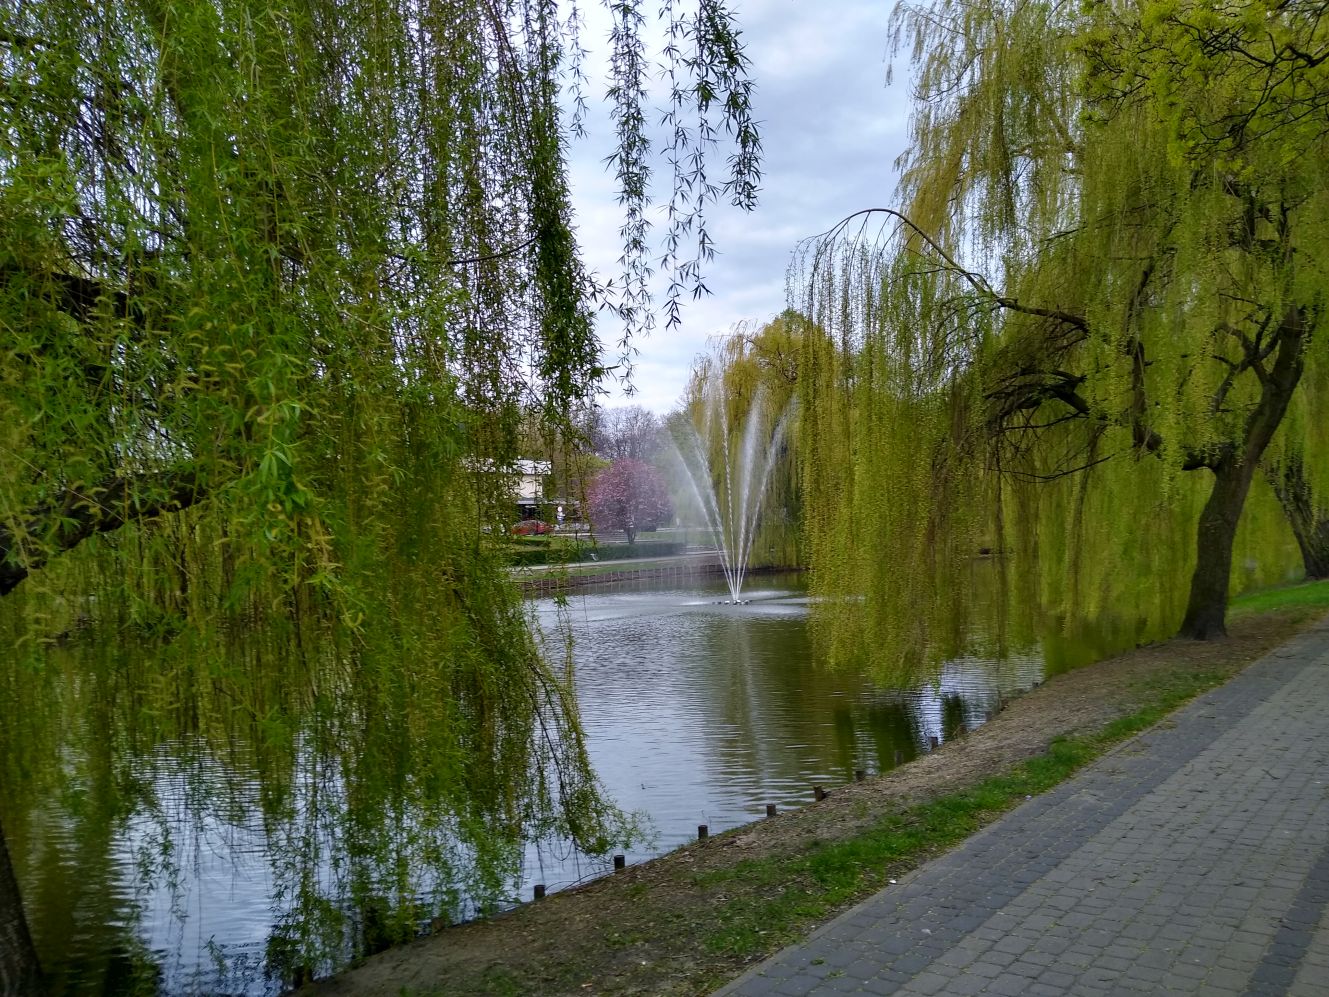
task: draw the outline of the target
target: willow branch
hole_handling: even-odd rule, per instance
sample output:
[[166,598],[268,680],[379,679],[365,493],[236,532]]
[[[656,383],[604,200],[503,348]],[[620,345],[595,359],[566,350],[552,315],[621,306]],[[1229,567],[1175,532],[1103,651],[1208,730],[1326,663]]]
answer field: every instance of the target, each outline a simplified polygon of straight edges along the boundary
[[[173,472],[115,477],[99,486],[80,489],[68,488],[56,499],[30,510],[19,534],[0,526],[0,598],[8,594],[33,571],[41,568],[55,555],[72,549],[91,536],[115,530],[130,522],[139,522],[187,508],[201,500],[205,493],[192,469]],[[34,550],[22,551],[24,537],[40,538]]]
[[1027,315],[1052,319],[1089,333],[1089,323],[1084,317],[1074,313],[1022,303],[1018,298],[1000,295],[985,277],[958,264],[936,239],[902,212],[889,208],[870,208],[851,213],[826,232],[812,238],[821,246],[827,246],[839,239],[855,219],[866,219],[875,214],[885,215],[898,221],[926,245],[931,252],[943,262],[948,270],[961,278],[976,291],[1003,309]]
[[517,255],[535,243],[541,235],[537,232],[521,243],[507,249],[488,254],[466,258],[457,258],[444,261],[444,265],[452,267],[459,267],[493,261]]

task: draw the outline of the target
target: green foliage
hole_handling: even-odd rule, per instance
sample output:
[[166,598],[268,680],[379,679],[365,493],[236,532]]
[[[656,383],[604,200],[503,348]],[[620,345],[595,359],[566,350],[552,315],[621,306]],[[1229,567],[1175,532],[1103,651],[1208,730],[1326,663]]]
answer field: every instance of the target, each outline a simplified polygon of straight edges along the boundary
[[[495,467],[516,460],[530,412],[552,436],[568,430],[564,413],[592,396],[605,372],[590,319],[595,304],[617,305],[629,336],[646,322],[649,304],[640,288],[617,302],[578,263],[565,178],[560,81],[578,76],[578,15],[546,0],[496,5],[460,0],[145,0],[114,5],[0,2],[0,498],[0,643],[15,649],[1,675],[0,737],[10,775],[35,778],[53,735],[16,736],[11,713],[62,668],[51,648],[62,639],[80,644],[79,667],[117,682],[119,705],[141,698],[153,733],[132,735],[146,745],[201,740],[223,758],[228,742],[213,738],[214,695],[226,695],[255,738],[289,762],[307,736],[367,803],[418,777],[404,806],[479,853],[508,856],[522,835],[563,831],[591,850],[607,848],[613,818],[588,768],[566,673],[540,657],[506,571],[503,538],[511,500]],[[665,55],[678,80],[671,107],[699,114],[700,132],[679,132],[673,218],[702,242],[666,244],[663,258],[687,284],[710,251],[699,211],[722,190],[749,207],[759,173],[742,44],[727,8],[711,2],[673,12],[679,43]],[[639,274],[647,251],[640,211],[650,193],[638,65],[614,62],[627,270]],[[717,128],[729,128],[737,144],[725,184],[701,182]],[[631,4],[617,6],[616,51],[641,49]],[[89,743],[89,764],[126,757],[118,743]],[[144,648],[155,670],[124,669],[123,647]],[[378,848],[368,827],[348,848]],[[289,793],[272,785],[274,813]],[[426,749],[424,773],[408,774]]]
[[585,541],[569,542],[559,542],[561,538],[554,538],[556,542],[516,545],[508,552],[512,563],[518,565],[554,565],[622,560],[631,558],[675,556],[684,552],[684,545],[678,542],[663,540],[646,540],[639,536],[633,543],[621,544],[597,545]]
[[1243,615],[1268,612],[1283,609],[1322,611],[1329,608],[1329,581],[1318,581],[1299,585],[1249,592],[1233,600],[1232,605],[1233,613]]
[[[1126,619],[1136,640],[1175,632],[1182,619],[1196,636],[1220,632],[1228,588],[1282,581],[1294,556],[1286,524],[1256,471],[1261,463],[1322,454],[1324,442],[1325,322],[1329,86],[1312,55],[1327,43],[1322,20],[1304,16],[1316,4],[1260,5],[1271,30],[1263,35],[1241,11],[1202,3],[1072,6],[1014,2],[896,7],[896,42],[911,46],[918,86],[911,151],[902,159],[902,211],[862,211],[805,246],[792,274],[821,337],[808,340],[803,367],[805,482],[814,588],[828,600],[819,625],[835,660],[871,659],[885,666],[937,658],[1032,606],[1073,630],[1087,620]],[[965,596],[966,564],[984,549],[1001,554],[1007,594],[982,621]],[[1328,462],[1316,459],[1316,493],[1329,494]]]

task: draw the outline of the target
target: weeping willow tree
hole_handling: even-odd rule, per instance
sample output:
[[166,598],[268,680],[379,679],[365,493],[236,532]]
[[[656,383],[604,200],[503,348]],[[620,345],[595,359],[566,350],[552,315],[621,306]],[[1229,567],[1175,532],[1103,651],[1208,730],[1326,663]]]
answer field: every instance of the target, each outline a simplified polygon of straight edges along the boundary
[[[1222,635],[1235,547],[1241,547],[1240,574],[1273,574],[1288,533],[1258,469],[1294,454],[1325,495],[1323,388],[1328,88],[1322,70],[1328,40],[1321,3],[1068,4],[1019,0],[988,4],[945,3],[895,10],[896,41],[913,51],[917,91],[910,151],[902,158],[901,208],[865,210],[808,245],[799,265],[811,316],[833,335],[810,355],[823,412],[804,417],[813,444],[849,455],[846,463],[812,479],[808,507],[827,506],[813,539],[813,560],[829,593],[843,595],[829,630],[853,645],[851,624],[902,653],[933,641],[955,598],[957,573],[982,548],[1012,553],[1010,576],[1068,620],[1115,612],[1132,620],[1137,640],[1176,630],[1203,639]],[[866,615],[848,596],[865,594]]]
[[798,312],[788,309],[756,330],[744,332],[740,345],[731,347],[734,362],[749,367],[748,377],[762,388],[771,424],[785,423],[776,446],[763,500],[763,514],[758,524],[752,547],[752,562],[755,567],[780,568],[803,568],[802,539],[803,502],[800,485],[801,463],[798,448],[798,412],[799,366],[803,337],[810,334],[808,321]]
[[[143,0],[111,6],[76,0],[0,3],[0,575],[0,640],[13,649],[5,674],[39,673],[55,635],[109,649],[135,639],[169,645],[171,665],[257,712],[264,676],[277,667],[309,704],[376,689],[385,717],[416,693],[438,710],[429,790],[472,841],[553,823],[586,845],[604,844],[606,808],[588,768],[565,675],[540,659],[486,527],[508,523],[506,480],[525,413],[537,409],[551,427],[605,375],[590,317],[596,304],[613,306],[624,325],[623,351],[648,320],[650,153],[644,99],[648,64],[638,3],[614,2],[610,97],[618,144],[612,159],[625,212],[623,285],[596,282],[578,264],[564,168],[564,140],[581,125],[561,113],[562,83],[580,79],[579,11],[550,0]],[[702,222],[706,205],[721,195],[751,207],[759,174],[743,46],[725,4],[703,0],[692,11],[669,7],[673,188],[664,259],[677,293],[697,282],[710,246]],[[0,987],[25,989],[34,964],[6,851],[0,842]],[[735,141],[725,180],[706,176],[707,152],[723,133]]]

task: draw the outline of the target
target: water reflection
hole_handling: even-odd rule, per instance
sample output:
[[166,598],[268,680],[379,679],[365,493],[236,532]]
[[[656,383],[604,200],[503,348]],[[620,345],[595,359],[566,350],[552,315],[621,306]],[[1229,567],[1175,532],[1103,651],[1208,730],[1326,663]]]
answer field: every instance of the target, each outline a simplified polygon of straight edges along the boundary
[[[233,673],[193,674],[162,662],[168,647],[146,645],[96,654],[52,647],[39,670],[9,669],[0,679],[0,765],[0,823],[17,872],[32,933],[55,994],[269,994],[311,975],[330,972],[358,953],[411,937],[432,918],[455,919],[520,876],[522,828],[549,831],[540,797],[521,784],[540,772],[530,754],[488,753],[495,763],[484,771],[463,770],[466,792],[455,791],[457,732],[483,736],[486,728],[449,717],[458,702],[429,662],[394,674],[409,683],[410,695],[363,666],[353,683],[337,668],[303,659],[287,668],[261,661],[243,681]],[[516,729],[528,718],[519,714],[505,724]]]
[[[97,673],[55,656],[46,672],[3,692],[23,709],[1,724],[6,781],[0,788],[0,817],[23,884],[32,929],[58,994],[271,994],[310,971],[327,972],[359,950],[376,948],[430,921],[475,912],[472,897],[486,890],[515,902],[541,882],[552,890],[605,871],[605,863],[576,852],[564,839],[544,837],[517,853],[475,854],[466,821],[503,819],[480,804],[469,814],[441,806],[430,781],[440,778],[429,726],[440,722],[418,692],[412,700],[393,699],[392,688],[347,684],[311,702],[266,690],[247,711],[232,712],[225,696],[186,719],[139,691],[154,681],[151,657]],[[627,854],[634,862],[693,840],[701,823],[715,832],[759,818],[771,802],[783,809],[811,802],[813,785],[849,782],[856,769],[881,772],[981,723],[1001,698],[1037,683],[1043,670],[1039,654],[1015,654],[998,664],[973,655],[953,658],[913,689],[887,689],[860,675],[829,672],[818,665],[808,627],[809,602],[796,577],[764,577],[751,584],[747,606],[723,605],[724,585],[671,591],[626,587],[529,604],[553,655],[572,637],[576,688],[593,765],[609,794],[623,808],[643,814],[653,834]]]
[[[750,605],[727,605],[723,585],[664,591],[627,587],[535,602],[536,615],[553,648],[569,635],[573,638],[576,687],[593,763],[611,796],[626,809],[646,814],[653,834],[647,844],[627,853],[634,862],[694,840],[700,823],[715,832],[758,819],[771,802],[782,808],[810,803],[814,784],[833,785],[851,780],[856,769],[883,772],[928,750],[931,737],[943,742],[982,723],[1004,697],[1034,685],[1042,678],[1042,657],[1030,651],[996,662],[966,655],[944,663],[930,681],[910,690],[883,688],[861,675],[827,672],[816,661],[807,623],[809,604],[796,575],[759,578],[745,594]],[[536,882],[555,888],[604,871],[605,863],[588,863],[548,845],[528,848],[522,895]]]

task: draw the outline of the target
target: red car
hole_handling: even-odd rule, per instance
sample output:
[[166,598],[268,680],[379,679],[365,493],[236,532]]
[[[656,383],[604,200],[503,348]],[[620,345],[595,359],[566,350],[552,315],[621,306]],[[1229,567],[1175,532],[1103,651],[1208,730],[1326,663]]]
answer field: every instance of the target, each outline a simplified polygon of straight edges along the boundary
[[544,535],[553,533],[555,529],[554,525],[546,522],[534,519],[527,519],[519,522],[511,528],[511,534],[521,536]]

